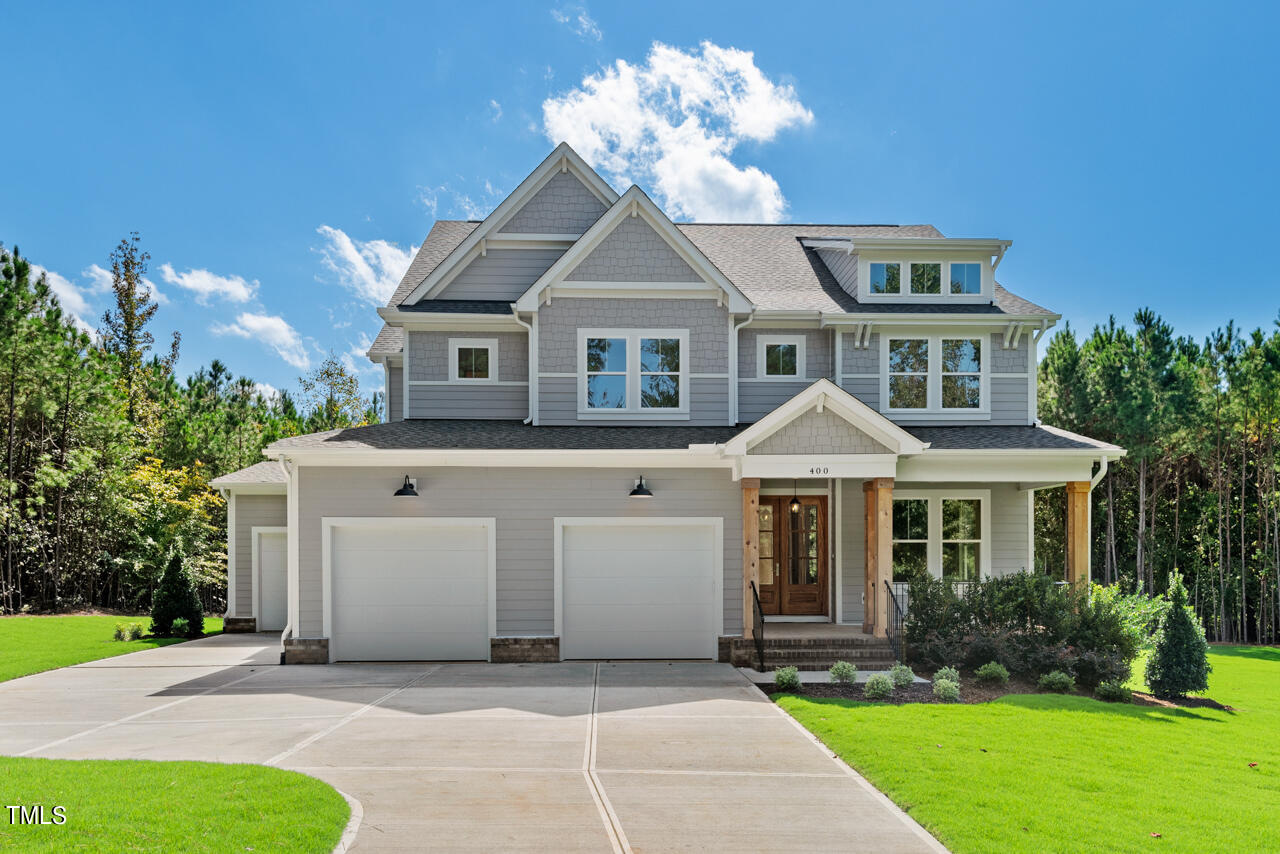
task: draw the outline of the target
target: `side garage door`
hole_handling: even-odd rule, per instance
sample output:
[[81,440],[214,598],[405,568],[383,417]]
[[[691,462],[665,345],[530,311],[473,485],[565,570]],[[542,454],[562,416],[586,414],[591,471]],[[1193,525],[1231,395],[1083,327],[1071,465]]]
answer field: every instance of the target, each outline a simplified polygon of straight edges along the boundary
[[720,626],[720,579],[722,571],[722,528],[720,519],[655,519],[632,525],[615,519],[557,520],[562,593],[560,631],[563,658],[714,658]]
[[492,562],[492,523],[482,520],[400,519],[392,520],[349,520],[349,524],[328,524],[332,626],[330,632],[333,660],[485,660],[489,652],[489,591]]
[[287,535],[283,529],[269,528],[254,528],[253,535],[257,538],[254,558],[258,589],[258,631],[281,631],[287,623]]

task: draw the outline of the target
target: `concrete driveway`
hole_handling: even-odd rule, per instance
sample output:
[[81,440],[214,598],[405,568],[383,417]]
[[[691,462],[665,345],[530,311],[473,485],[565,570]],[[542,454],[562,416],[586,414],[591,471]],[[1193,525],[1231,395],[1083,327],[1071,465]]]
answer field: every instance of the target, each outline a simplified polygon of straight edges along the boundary
[[277,639],[266,635],[227,635],[66,668],[0,684],[0,752],[43,757],[185,759],[272,764],[320,777],[361,803],[364,815],[352,850],[552,852],[767,851],[914,852],[944,850],[924,830],[830,754],[730,666],[709,663],[619,662],[510,665],[474,664],[360,664],[279,667]]

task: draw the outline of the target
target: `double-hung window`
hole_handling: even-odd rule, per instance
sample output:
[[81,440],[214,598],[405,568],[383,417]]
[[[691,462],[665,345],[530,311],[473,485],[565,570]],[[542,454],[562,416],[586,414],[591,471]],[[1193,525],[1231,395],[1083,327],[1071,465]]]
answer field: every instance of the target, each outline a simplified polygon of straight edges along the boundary
[[688,409],[688,330],[579,330],[579,413],[588,417],[604,417],[620,414],[642,414],[687,417]]
[[882,410],[889,412],[903,411],[936,414],[985,411],[983,352],[983,339],[977,336],[953,337],[936,335],[924,337],[886,335],[882,354],[885,361]]
[[990,518],[990,490],[913,490],[895,491],[892,512],[892,561],[894,582],[905,582],[927,575],[955,582],[976,581],[990,575]]
[[981,340],[976,338],[953,339],[943,338],[941,342],[942,357],[941,372],[941,396],[943,409],[979,409],[981,405]]
[[930,340],[926,338],[900,338],[888,340],[888,392],[890,409],[928,409],[929,363]]

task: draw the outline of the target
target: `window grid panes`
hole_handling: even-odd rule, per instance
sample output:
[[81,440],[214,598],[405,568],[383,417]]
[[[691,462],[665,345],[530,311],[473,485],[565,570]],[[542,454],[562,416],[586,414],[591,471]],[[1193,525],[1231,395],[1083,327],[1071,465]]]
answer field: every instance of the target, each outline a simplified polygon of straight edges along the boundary
[[765,376],[796,376],[798,372],[798,346],[792,343],[765,344]]
[[928,405],[929,339],[891,339],[888,344],[889,356],[889,408],[894,409],[925,409]]
[[774,565],[776,557],[773,507],[769,505],[761,505],[758,510],[759,526],[759,553],[757,577],[757,585],[770,585],[774,583]]
[[459,347],[457,351],[457,379],[489,379],[489,347]]
[[627,362],[627,341],[622,338],[588,338],[586,344],[587,407],[595,409],[622,409],[626,407]]
[[942,521],[941,544],[942,578],[953,581],[976,581],[980,578],[981,522],[981,502],[977,499],[956,499],[942,498]]
[[912,263],[911,268],[911,293],[918,295],[938,295],[942,294],[941,285],[941,263]]
[[950,293],[954,295],[966,295],[979,294],[981,290],[981,265],[977,263],[950,263]]
[[870,292],[874,294],[899,294],[901,290],[900,275],[901,265],[897,263],[882,263],[874,262],[869,265]]
[[893,545],[892,550],[893,578],[894,582],[905,582],[928,575],[928,544],[929,536],[927,499],[895,499],[893,503],[892,516]]
[[981,339],[941,339],[942,358],[941,365],[942,373],[941,384],[943,409],[976,409],[981,407]]
[[680,407],[679,375],[680,371],[680,340],[676,338],[640,338],[640,404],[641,408],[664,409],[675,409]]

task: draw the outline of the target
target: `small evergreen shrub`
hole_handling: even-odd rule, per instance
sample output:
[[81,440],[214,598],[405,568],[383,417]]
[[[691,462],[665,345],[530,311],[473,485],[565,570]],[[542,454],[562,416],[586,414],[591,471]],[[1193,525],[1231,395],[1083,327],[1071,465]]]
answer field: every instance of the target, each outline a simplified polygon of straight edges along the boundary
[[126,629],[127,640],[132,641],[140,639],[144,633],[143,627],[141,623],[134,622],[129,624]]
[[935,677],[933,684],[933,693],[935,697],[946,702],[953,702],[958,701],[960,694],[959,684],[949,679],[939,679]]
[[831,683],[837,683],[850,684],[856,680],[857,670],[856,665],[846,661],[838,661],[830,667],[829,676]]
[[900,688],[913,684],[915,678],[915,674],[910,667],[903,664],[896,664],[890,670],[889,675],[895,687]]
[[1058,693],[1067,693],[1073,690],[1075,686],[1075,679],[1069,674],[1060,670],[1055,670],[1041,676],[1038,681],[1038,685],[1041,690]]
[[152,633],[159,637],[175,636],[174,621],[179,618],[186,620],[187,624],[186,632],[180,636],[194,637],[203,634],[203,613],[201,604],[191,579],[185,568],[182,553],[176,549],[171,554],[158,587],[154,593],[151,613]]
[[786,666],[775,671],[774,681],[775,687],[778,691],[791,692],[796,692],[800,690],[801,686],[801,682],[798,670],[795,666]]
[[940,681],[947,681],[955,683],[958,686],[961,682],[959,673],[955,667],[946,666],[938,669],[934,674],[932,680],[935,684]]
[[1146,680],[1154,695],[1163,699],[1181,697],[1190,692],[1207,690],[1211,666],[1207,660],[1208,646],[1201,626],[1186,603],[1186,590],[1177,571],[1170,573],[1169,595],[1169,609],[1164,615],[1153,652],[1147,663]]
[[1127,703],[1131,702],[1132,698],[1132,694],[1122,683],[1116,682],[1103,682],[1096,687],[1095,693],[1098,698],[1106,702]]
[[875,700],[882,700],[889,699],[894,693],[894,680],[886,673],[875,673],[870,676],[864,685],[863,692],[865,698]]
[[113,641],[126,641],[128,638],[128,627],[124,624],[117,623],[114,628]]
[[188,637],[190,634],[190,623],[186,618],[178,617],[173,620],[171,630],[174,637]]
[[980,683],[991,685],[1004,685],[1008,683],[1009,679],[1009,673],[1007,669],[998,662],[992,661],[983,665],[976,670],[975,675],[977,679]]

